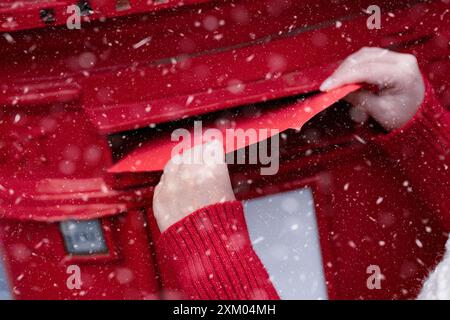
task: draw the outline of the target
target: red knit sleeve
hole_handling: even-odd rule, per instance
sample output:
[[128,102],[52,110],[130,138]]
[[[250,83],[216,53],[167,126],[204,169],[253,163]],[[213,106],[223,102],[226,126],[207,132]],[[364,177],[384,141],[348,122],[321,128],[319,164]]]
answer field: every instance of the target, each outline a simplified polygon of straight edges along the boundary
[[267,272],[252,247],[249,236],[244,216],[242,204],[237,201],[212,205],[198,210],[172,226],[161,234],[156,245],[165,298],[230,300],[231,299],[241,300],[254,299],[280,299],[270,280]]
[[441,218],[445,228],[450,230],[450,146],[450,114],[438,101],[430,84],[426,81],[426,87],[425,100],[414,118],[405,126],[377,139],[383,148],[396,163],[403,169],[408,179],[403,185],[419,195],[422,200]]

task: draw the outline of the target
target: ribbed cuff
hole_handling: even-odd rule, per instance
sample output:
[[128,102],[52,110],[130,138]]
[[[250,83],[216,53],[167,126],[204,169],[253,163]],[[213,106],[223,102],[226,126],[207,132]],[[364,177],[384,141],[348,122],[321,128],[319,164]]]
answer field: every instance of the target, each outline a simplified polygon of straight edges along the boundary
[[173,225],[162,234],[157,243],[157,254],[163,277],[163,282],[169,290],[176,291],[188,299],[279,299],[277,294],[269,279],[268,274],[252,247],[245,221],[242,204],[237,201],[208,206],[196,211],[177,223]]
[[389,153],[394,160],[401,161],[418,157],[418,149],[422,152],[432,152],[444,156],[448,152],[449,138],[450,140],[449,114],[440,104],[437,100],[431,85],[425,78],[425,97],[423,103],[414,117],[404,126],[385,135],[376,137],[374,141],[382,145],[383,149]]

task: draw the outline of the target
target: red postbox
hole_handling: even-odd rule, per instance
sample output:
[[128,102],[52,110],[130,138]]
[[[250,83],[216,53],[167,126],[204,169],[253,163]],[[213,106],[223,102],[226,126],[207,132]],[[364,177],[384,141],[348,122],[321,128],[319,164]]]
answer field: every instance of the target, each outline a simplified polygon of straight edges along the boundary
[[[380,46],[416,54],[444,103],[448,106],[449,36],[447,6],[443,1],[399,3],[379,1],[383,12],[382,28],[368,31],[366,27],[367,14],[360,10],[369,7],[370,1],[337,1],[334,10],[323,10],[326,1],[207,1],[161,2],[85,1],[81,30],[66,28],[67,8],[73,1],[40,4],[31,2],[18,9],[6,1],[0,9],[1,53],[0,70],[1,107],[0,172],[0,241],[12,295],[18,299],[160,299],[160,281],[154,258],[153,242],[159,234],[151,212],[152,191],[159,178],[158,172],[110,171],[111,167],[173,127],[191,121],[191,117],[214,118],[254,109],[253,103],[260,107],[290,103],[300,96],[314,92],[339,61],[362,46]],[[383,173],[386,163],[370,163],[352,155],[366,153],[364,141],[380,133],[381,129],[372,125],[358,126],[351,121],[343,107],[330,109],[309,123],[300,133],[288,132],[281,143],[282,156],[278,175],[271,177],[259,176],[257,167],[231,165],[230,169],[237,197],[244,200],[305,188],[311,190],[315,205],[323,261],[339,267],[324,270],[329,298],[406,298],[415,296],[422,279],[442,251],[444,238],[423,234],[422,241],[430,244],[429,251],[404,256],[404,287],[391,287],[386,297],[376,292],[343,296],[340,286],[356,286],[361,275],[349,275],[355,270],[332,257],[344,247],[333,247],[325,240],[344,226],[332,226],[331,215],[348,215],[339,199],[355,199],[355,211],[364,216],[369,210],[389,224],[393,216],[402,216],[398,229],[405,230],[408,224],[420,225],[425,206],[419,202],[411,205],[413,195],[406,192],[398,195],[398,207],[387,202],[374,206],[363,202],[360,193],[343,192],[348,175],[353,176],[352,185],[362,185],[371,176],[376,178],[364,197],[396,192]],[[72,289],[67,283],[74,265],[81,269],[81,289]],[[398,247],[416,241],[411,234],[401,232],[393,240]],[[348,274],[349,283],[333,282],[336,272]],[[442,228],[437,220],[430,223],[437,234]],[[362,223],[361,216],[348,216],[354,224]],[[398,266],[391,265],[387,272],[398,273]],[[353,175],[356,166],[365,174]],[[395,172],[400,180],[403,173]]]

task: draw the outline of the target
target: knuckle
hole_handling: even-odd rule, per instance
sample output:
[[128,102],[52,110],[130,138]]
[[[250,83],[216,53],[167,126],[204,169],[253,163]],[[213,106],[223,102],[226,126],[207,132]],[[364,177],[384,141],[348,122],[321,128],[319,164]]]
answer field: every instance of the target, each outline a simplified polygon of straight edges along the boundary
[[414,55],[410,54],[407,54],[405,58],[405,61],[408,65],[413,66],[419,65],[418,64],[417,59]]
[[165,182],[164,181],[162,176],[161,178],[157,185],[155,186],[154,191],[155,194],[160,192],[164,187]]

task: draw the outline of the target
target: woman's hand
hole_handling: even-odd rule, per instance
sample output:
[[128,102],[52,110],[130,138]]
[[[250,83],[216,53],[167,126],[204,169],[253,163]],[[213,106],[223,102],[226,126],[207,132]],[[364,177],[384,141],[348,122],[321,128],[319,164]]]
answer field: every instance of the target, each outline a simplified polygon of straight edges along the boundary
[[[227,165],[225,161],[223,146],[220,142],[211,142],[206,144],[189,149],[180,156],[176,156],[169,161],[165,168],[159,184],[156,186],[153,199],[153,209],[156,220],[161,231],[162,232],[191,213],[199,209],[212,204],[236,200],[232,188]],[[201,154],[199,163],[193,163],[192,158],[192,154],[198,152]]]
[[365,47],[346,58],[336,71],[321,85],[320,90],[327,91],[351,83],[365,83],[375,85],[379,88],[378,94],[363,90],[348,95],[345,99],[352,104],[370,115],[388,130],[399,128],[406,124],[415,114],[424,100],[425,88],[421,73],[418,66],[417,59],[413,55],[393,52],[386,49]]

